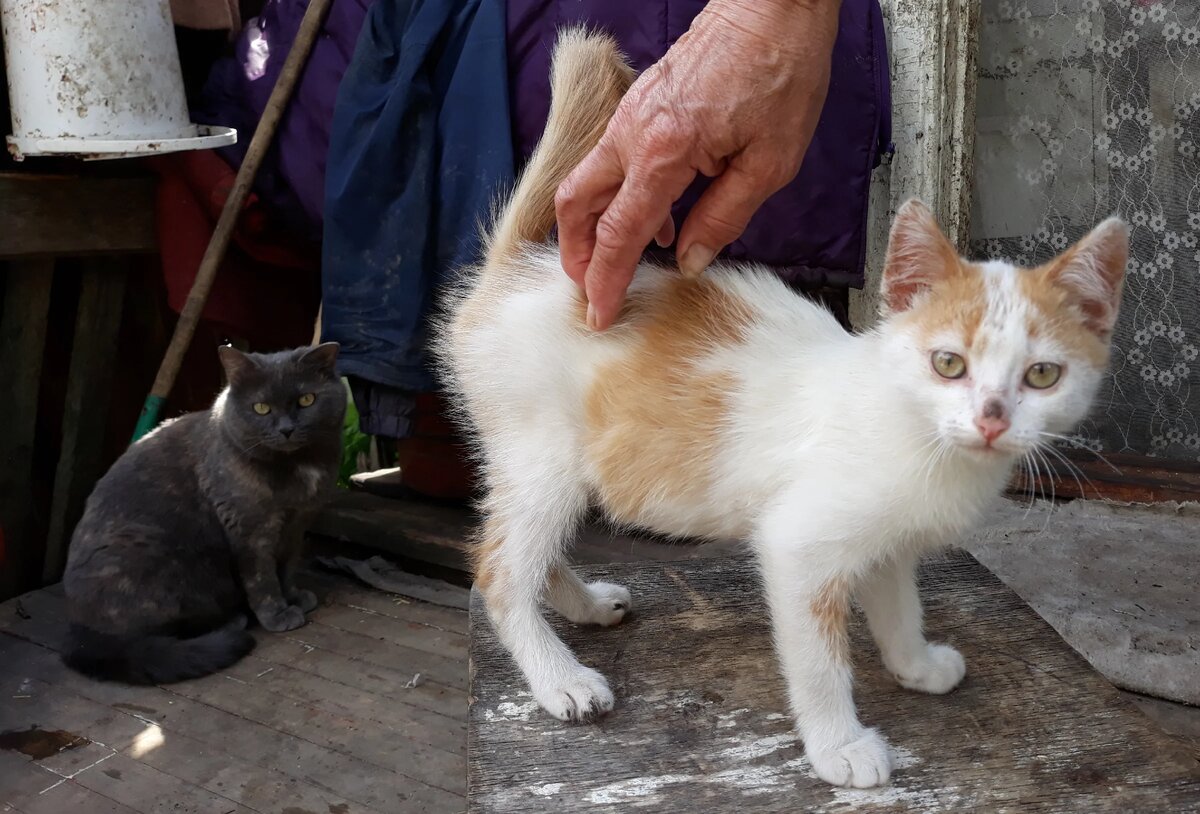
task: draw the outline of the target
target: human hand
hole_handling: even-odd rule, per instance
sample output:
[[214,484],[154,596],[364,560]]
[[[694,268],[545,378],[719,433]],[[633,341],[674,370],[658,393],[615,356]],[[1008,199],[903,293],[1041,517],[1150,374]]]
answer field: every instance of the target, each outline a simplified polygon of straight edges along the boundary
[[565,272],[584,290],[588,300],[588,326],[599,331],[608,327],[616,316],[643,251],[652,238],[665,247],[676,238],[670,209],[699,173],[715,178],[683,222],[677,247],[680,271],[688,276],[699,276],[721,249],[738,238],[761,203],[795,177],[819,119],[828,86],[831,54],[837,31],[840,0],[712,0],[664,57],[639,77],[620,104],[600,142],[561,185],[556,196],[561,261]]

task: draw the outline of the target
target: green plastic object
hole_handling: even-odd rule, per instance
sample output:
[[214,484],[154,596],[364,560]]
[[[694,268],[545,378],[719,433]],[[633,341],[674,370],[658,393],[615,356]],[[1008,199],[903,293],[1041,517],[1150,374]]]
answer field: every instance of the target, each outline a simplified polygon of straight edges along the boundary
[[148,395],[142,409],[133,434],[132,443],[135,443],[155,428],[158,423],[159,416],[165,401],[163,397],[152,395]]
[[350,393],[348,381],[343,380],[347,393],[347,405],[345,418],[342,431],[343,449],[338,478],[338,485],[343,488],[350,488],[350,477],[357,472],[357,460],[359,455],[369,453],[371,441],[370,437],[359,430],[359,416]]

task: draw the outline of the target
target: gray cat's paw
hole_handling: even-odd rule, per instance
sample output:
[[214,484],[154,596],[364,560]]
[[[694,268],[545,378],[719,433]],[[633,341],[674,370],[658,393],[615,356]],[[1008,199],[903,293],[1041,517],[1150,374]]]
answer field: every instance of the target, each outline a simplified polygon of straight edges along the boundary
[[306,614],[314,610],[319,605],[319,601],[317,597],[312,591],[305,589],[295,589],[289,599],[292,604],[298,606]]
[[282,632],[299,628],[305,624],[305,616],[301,608],[295,605],[289,605],[274,614],[258,614],[259,621],[263,628],[272,632]]

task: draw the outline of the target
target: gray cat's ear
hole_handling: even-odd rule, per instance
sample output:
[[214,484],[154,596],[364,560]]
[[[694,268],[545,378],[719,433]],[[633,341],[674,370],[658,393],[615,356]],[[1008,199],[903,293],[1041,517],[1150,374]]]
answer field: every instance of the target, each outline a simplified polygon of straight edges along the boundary
[[300,356],[299,361],[331,376],[336,376],[336,366],[340,345],[335,342],[326,342],[308,349]]
[[231,346],[227,345],[218,348],[218,354],[229,384],[236,385],[245,379],[245,377],[257,369],[257,364],[247,355]]

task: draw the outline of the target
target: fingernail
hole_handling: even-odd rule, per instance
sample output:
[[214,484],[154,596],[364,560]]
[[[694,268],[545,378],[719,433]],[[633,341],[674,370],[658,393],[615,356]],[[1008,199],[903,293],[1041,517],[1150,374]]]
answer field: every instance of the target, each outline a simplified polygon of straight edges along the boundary
[[683,276],[691,278],[698,277],[711,263],[715,256],[715,252],[706,246],[695,244],[687,250],[679,260],[679,266]]
[[597,330],[597,316],[595,307],[592,303],[588,303],[587,310],[586,321],[588,328],[594,331]]

